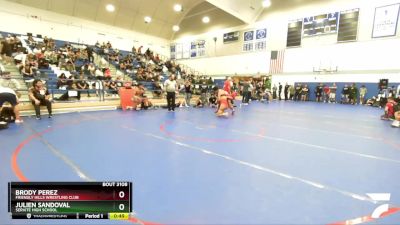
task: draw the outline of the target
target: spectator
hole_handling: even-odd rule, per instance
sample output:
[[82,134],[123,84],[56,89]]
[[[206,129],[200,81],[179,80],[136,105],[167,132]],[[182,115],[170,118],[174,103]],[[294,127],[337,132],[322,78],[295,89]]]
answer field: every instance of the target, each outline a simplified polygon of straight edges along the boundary
[[300,83],[297,83],[295,89],[295,101],[300,101],[301,95],[301,90],[302,88]]
[[2,112],[3,108],[2,108],[4,103],[7,102],[12,105],[12,109],[15,115],[15,123],[22,123],[23,121],[20,117],[19,110],[17,106],[19,103],[19,101],[16,93],[11,88],[1,87],[0,88],[0,112]]
[[34,75],[33,69],[31,65],[29,63],[25,63],[24,67],[23,65],[22,72],[21,70],[24,80],[31,80],[35,78]]
[[322,101],[323,85],[321,82],[315,89],[316,100],[317,102],[321,102]]
[[334,84],[330,87],[329,86],[330,90],[329,99],[329,103],[336,103],[336,96],[337,88],[336,83],[332,83]]
[[289,88],[290,87],[287,82],[284,87],[284,93],[285,101],[287,101],[288,100]]
[[90,97],[89,89],[89,85],[84,78],[85,77],[81,74],[79,78],[80,79],[76,81],[76,86],[79,94],[77,95],[79,96],[78,100],[80,100],[80,93],[84,91],[82,90],[86,90],[88,97]]
[[309,92],[309,88],[308,88],[307,84],[305,84],[302,89],[301,96],[301,101],[307,101],[308,99]]
[[278,96],[279,100],[281,100],[282,90],[282,85],[279,81],[278,90]]
[[396,98],[396,90],[395,86],[392,86],[388,88],[388,97],[391,97]]
[[348,100],[349,98],[350,90],[347,84],[346,83],[342,90],[342,97],[341,104],[347,104],[349,100]]
[[35,109],[36,117],[36,119],[40,120],[41,118],[40,111],[40,107],[41,105],[46,106],[49,114],[48,117],[51,118],[52,116],[52,105],[49,92],[48,91],[43,85],[42,81],[38,79],[33,80],[33,85],[34,86],[29,89],[29,96]]
[[189,107],[190,106],[190,102],[192,95],[193,91],[192,89],[192,85],[190,81],[186,79],[184,87],[185,91],[185,97],[186,103],[186,107]]
[[289,95],[290,93],[289,98],[290,100],[294,100],[295,90],[294,85],[290,85],[289,90]]
[[272,89],[273,91],[273,99],[276,100],[277,98],[277,88],[275,84],[274,85]]
[[328,103],[330,98],[330,89],[328,85],[324,85],[323,92],[323,102]]
[[202,82],[204,83],[200,85],[200,96],[201,102],[204,104],[202,105],[206,105],[208,100],[207,97],[208,87],[205,81]]
[[48,69],[49,67],[49,62],[43,57],[39,59],[38,64],[38,68],[41,69]]
[[161,82],[154,82],[153,94],[154,96],[160,98],[158,97],[162,97],[162,87],[160,83]]
[[2,45],[1,54],[6,63],[6,65],[11,65],[13,60],[12,56],[12,52],[11,37],[10,39],[9,37],[2,41]]
[[242,102],[244,105],[248,105],[250,96],[251,96],[251,89],[250,82],[248,81],[244,81],[242,88],[242,93],[243,97]]
[[354,105],[357,104],[357,98],[358,90],[355,83],[353,83],[350,88],[349,91],[349,102]]
[[365,97],[367,93],[367,87],[366,89],[365,85],[362,85],[359,91],[360,91],[360,96],[359,100],[360,104],[361,105],[365,103]]
[[0,79],[0,87],[9,88],[14,89],[12,90],[16,91],[22,88],[21,87],[19,83],[16,79],[12,79],[10,74],[3,74],[1,78]]
[[69,89],[69,83],[68,79],[65,74],[66,73],[60,73],[62,74],[58,77],[57,86],[58,89],[65,90]]
[[93,63],[94,61],[93,50],[89,45],[86,50],[88,59],[90,63]]
[[90,63],[88,66],[88,70],[90,74],[91,77],[95,77],[96,75],[96,68],[93,63]]
[[76,72],[76,69],[74,63],[73,64],[72,60],[68,60],[65,67],[65,70],[70,71],[68,72],[72,73]]

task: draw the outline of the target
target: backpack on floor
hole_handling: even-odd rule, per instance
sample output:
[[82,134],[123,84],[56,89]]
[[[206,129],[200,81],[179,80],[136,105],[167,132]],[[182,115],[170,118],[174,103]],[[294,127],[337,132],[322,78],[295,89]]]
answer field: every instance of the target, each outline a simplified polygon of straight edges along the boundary
[[7,123],[15,122],[16,117],[12,108],[10,107],[3,107],[0,113],[0,121],[3,121]]

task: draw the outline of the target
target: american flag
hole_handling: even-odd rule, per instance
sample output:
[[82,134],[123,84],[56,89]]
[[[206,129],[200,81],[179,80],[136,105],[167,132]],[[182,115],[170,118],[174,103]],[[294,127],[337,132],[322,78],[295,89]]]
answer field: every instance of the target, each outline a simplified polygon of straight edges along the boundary
[[284,50],[280,50],[282,51],[271,51],[270,68],[269,73],[272,74],[278,74],[283,72],[284,56]]

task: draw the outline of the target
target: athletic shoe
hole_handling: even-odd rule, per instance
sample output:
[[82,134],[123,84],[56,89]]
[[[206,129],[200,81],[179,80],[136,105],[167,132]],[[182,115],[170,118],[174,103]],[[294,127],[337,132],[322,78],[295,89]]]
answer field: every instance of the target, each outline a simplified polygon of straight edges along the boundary
[[21,119],[16,119],[15,122],[17,124],[18,124],[25,122]]
[[49,113],[48,118],[52,118],[53,116],[54,115],[50,114]]
[[400,128],[400,121],[394,120],[396,121],[392,121],[394,122],[390,125],[393,127],[395,127]]
[[41,120],[41,116],[36,116],[36,120]]

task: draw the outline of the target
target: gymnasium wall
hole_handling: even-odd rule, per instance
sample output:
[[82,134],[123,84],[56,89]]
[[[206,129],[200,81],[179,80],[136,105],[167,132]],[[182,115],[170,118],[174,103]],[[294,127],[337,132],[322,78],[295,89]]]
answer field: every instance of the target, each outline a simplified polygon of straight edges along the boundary
[[64,15],[30,7],[10,2],[4,0],[0,0],[0,27],[0,31],[4,31],[12,33],[25,34],[28,32],[35,34],[40,34],[60,40],[66,40],[81,43],[94,45],[97,40],[101,42],[105,41],[110,41],[114,47],[124,50],[131,50],[133,45],[136,47],[143,45],[145,49],[149,47],[159,54],[169,56],[169,41],[165,39],[160,38],[125,29],[115,27],[78,18]]
[[[352,74],[361,71],[373,71],[378,70],[383,73],[396,71],[400,73],[400,65],[398,61],[400,54],[400,39],[399,22],[396,36],[381,38],[372,38],[372,33],[375,7],[398,3],[400,0],[338,0],[334,1],[322,1],[306,6],[287,11],[279,11],[271,13],[264,13],[256,23],[248,26],[238,27],[185,38],[183,41],[205,39],[207,43],[207,53],[208,57],[196,59],[180,60],[181,64],[187,64],[199,71],[203,71],[209,75],[258,73],[265,74],[269,73],[270,50],[280,50],[286,48],[287,27],[288,21],[318,14],[360,8],[357,42],[337,43],[337,34],[303,38],[301,47],[295,48],[289,48],[285,50],[285,56],[283,74],[303,74],[308,73],[312,75],[313,68],[337,68],[343,73]],[[242,53],[243,36],[240,41],[232,44],[223,44],[222,38],[225,32],[267,27],[267,51],[255,53]],[[217,37],[217,42],[213,42],[213,37]],[[236,65],[239,61],[243,65]]]

